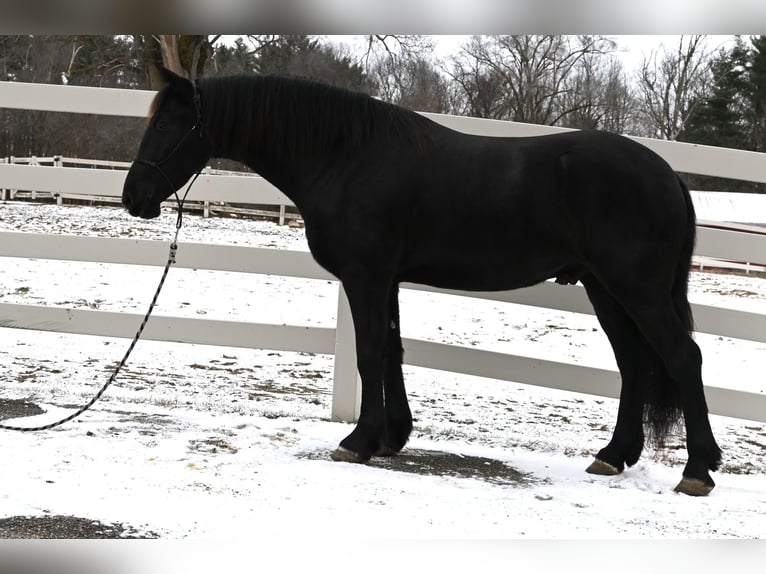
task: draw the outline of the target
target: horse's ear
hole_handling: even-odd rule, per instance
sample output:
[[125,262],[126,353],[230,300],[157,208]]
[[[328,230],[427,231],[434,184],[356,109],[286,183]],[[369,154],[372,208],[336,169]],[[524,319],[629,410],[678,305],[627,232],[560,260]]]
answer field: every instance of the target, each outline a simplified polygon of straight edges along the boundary
[[152,63],[148,65],[148,73],[149,85],[150,89],[157,91],[161,90],[167,83],[164,76],[161,72],[162,67]]
[[162,66],[157,66],[157,68],[161,77],[164,81],[164,83],[174,85],[181,81],[185,80],[181,76]]
[[152,66],[151,75],[152,85],[158,90],[168,85],[170,85],[180,93],[183,94],[193,95],[194,90],[191,82],[185,78],[160,65]]

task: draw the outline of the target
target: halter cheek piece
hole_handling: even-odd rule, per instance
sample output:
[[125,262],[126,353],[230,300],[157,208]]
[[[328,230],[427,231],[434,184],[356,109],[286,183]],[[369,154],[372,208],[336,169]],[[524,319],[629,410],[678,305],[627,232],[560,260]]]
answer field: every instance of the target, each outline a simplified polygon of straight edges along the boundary
[[[192,82],[193,90],[193,100],[196,116],[194,125],[186,132],[178,142],[165,157],[165,158],[159,161],[153,161],[141,158],[136,158],[133,163],[145,165],[157,170],[162,176],[168,184],[171,189],[171,193],[176,194],[177,187],[173,183],[162,167],[165,164],[174,156],[188,137],[194,132],[198,130],[199,138],[203,138],[203,129],[201,109],[201,101],[196,79]],[[196,174],[195,179],[201,171]]]

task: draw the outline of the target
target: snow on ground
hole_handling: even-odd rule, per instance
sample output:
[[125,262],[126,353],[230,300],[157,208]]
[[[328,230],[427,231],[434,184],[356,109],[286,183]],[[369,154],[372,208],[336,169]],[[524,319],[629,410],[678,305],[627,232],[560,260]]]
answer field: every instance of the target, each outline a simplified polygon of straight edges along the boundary
[[[648,448],[637,465],[616,478],[596,477],[584,472],[594,453],[609,441],[618,403],[608,399],[405,366],[405,376],[416,425],[404,455],[363,465],[332,463],[327,455],[353,427],[329,420],[332,377],[331,356],[141,341],[123,374],[89,413],[57,430],[33,434],[4,432],[0,446],[0,517],[69,515],[128,525],[132,532],[170,538],[236,539],[273,538],[283,535],[325,540],[356,538],[765,538],[766,530],[766,424],[712,416],[712,426],[725,455],[724,468],[714,476],[718,486],[708,498],[695,499],[674,493],[686,456],[682,436],[658,452]],[[406,290],[402,293],[402,335],[614,368],[612,352],[594,317]],[[0,399],[26,401],[48,411],[23,423],[49,422],[88,400],[106,380],[128,345],[124,340],[0,328]],[[194,270],[172,269],[156,310],[156,314],[306,325],[334,326],[338,287],[334,282]],[[0,302],[144,312],[161,273],[159,268],[2,258]],[[170,240],[174,222],[172,211],[153,221],[136,220],[116,208],[63,207],[8,202],[0,205],[0,230]],[[765,392],[761,366],[766,344],[699,334],[707,383]],[[207,242],[307,250],[303,231],[266,222],[186,216],[181,242]],[[766,313],[766,279],[694,273],[689,296],[696,302]]]

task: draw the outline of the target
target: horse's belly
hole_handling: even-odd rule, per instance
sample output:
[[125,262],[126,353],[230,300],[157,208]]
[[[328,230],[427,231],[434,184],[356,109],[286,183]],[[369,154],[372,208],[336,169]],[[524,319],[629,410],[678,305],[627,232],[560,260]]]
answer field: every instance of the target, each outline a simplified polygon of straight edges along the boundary
[[552,277],[562,277],[568,282],[575,282],[582,272],[579,266],[568,257],[560,254],[539,254],[533,257],[515,257],[510,253],[506,256],[478,252],[470,254],[445,254],[441,257],[434,255],[427,261],[422,261],[416,265],[405,266],[400,275],[400,281],[428,285],[442,288],[481,291],[508,290],[534,285]]

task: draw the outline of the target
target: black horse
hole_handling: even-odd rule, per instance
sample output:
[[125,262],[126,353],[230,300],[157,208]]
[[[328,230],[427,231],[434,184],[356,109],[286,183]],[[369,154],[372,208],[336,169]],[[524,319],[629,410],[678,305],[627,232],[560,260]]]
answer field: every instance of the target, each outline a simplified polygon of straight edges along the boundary
[[639,460],[646,434],[658,444],[684,417],[688,441],[688,461],[676,491],[705,496],[715,485],[708,471],[717,469],[722,455],[711,431],[701,375],[701,352],[691,336],[692,318],[687,296],[688,275],[695,238],[695,216],[688,189],[664,160],[644,146],[622,136],[590,131],[521,138],[482,137],[458,133],[415,113],[361,94],[295,78],[244,76],[206,78],[193,82],[163,70],[167,84],[153,100],[149,124],[125,183],[122,202],[132,215],[150,219],[160,214],[160,205],[213,157],[234,159],[247,165],[289,196],[304,218],[307,241],[317,262],[341,281],[349,300],[356,333],[357,366],[363,386],[359,422],[332,455],[335,460],[358,461],[399,452],[407,441],[413,425],[402,376],[398,286],[403,281],[461,290],[510,290],[555,278],[561,283],[582,282],[614,350],[622,381],[617,423],[611,440],[587,471],[615,475]]

